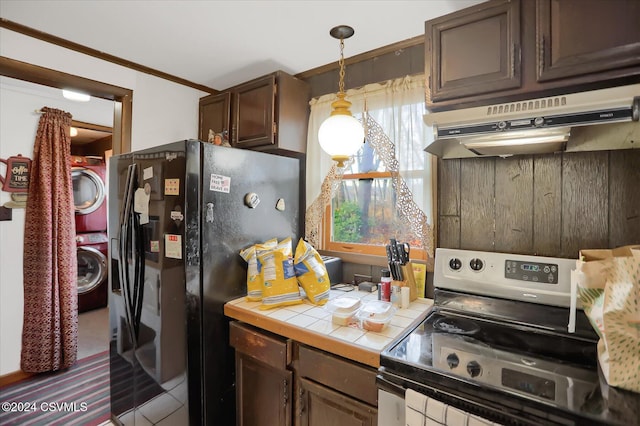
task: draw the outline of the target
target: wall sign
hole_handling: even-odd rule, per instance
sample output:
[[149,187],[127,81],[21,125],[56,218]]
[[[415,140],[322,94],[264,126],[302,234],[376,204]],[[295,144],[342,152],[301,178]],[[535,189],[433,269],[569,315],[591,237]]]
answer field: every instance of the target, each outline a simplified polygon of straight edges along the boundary
[[7,168],[5,177],[0,176],[0,184],[2,184],[2,190],[8,192],[12,192],[27,193],[29,185],[29,178],[31,166],[31,160],[19,154],[17,156],[13,156],[5,160],[0,158],[0,162],[5,164]]

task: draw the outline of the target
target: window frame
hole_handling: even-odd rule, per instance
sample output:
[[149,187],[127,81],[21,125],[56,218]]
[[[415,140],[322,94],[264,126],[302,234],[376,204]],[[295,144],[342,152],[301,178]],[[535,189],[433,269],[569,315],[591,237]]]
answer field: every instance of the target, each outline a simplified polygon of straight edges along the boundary
[[[332,211],[332,202],[329,202],[325,208],[322,220],[322,245],[324,250],[328,251],[379,256],[387,258],[385,246],[367,244],[336,242],[331,240],[333,218]],[[388,171],[382,172],[378,171],[363,173],[343,174],[342,179],[345,180],[370,179],[381,179],[392,178],[392,173]],[[418,260],[427,261],[427,255],[424,248],[411,246],[411,260]],[[434,172],[432,172],[431,181],[433,186]]]

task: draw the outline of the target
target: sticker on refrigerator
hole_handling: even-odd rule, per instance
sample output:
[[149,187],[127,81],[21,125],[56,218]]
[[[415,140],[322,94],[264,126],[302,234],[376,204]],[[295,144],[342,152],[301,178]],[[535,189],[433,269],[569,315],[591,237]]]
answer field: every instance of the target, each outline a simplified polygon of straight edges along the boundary
[[182,259],[182,242],[181,235],[169,234],[165,234],[165,257],[170,258],[178,259]]
[[153,241],[150,241],[150,252],[153,253],[158,253],[160,250],[160,246],[159,241],[155,240],[151,240]]
[[165,195],[179,195],[180,179],[165,179],[165,192],[164,190]]
[[230,182],[231,178],[223,175],[211,174],[210,181],[210,190],[212,191],[228,193],[230,192]]

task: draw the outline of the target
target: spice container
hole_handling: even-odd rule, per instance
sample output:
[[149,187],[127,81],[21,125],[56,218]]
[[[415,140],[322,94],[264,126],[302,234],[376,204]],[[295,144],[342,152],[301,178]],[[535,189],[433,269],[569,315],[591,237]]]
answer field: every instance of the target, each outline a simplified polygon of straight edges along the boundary
[[390,302],[391,290],[391,280],[392,282],[390,271],[387,269],[382,269],[381,272],[380,288],[381,288],[380,296],[380,300]]
[[380,301],[375,300],[364,303],[358,312],[357,317],[360,321],[363,329],[371,331],[380,332],[388,325],[396,310],[390,302]]
[[356,313],[361,306],[361,302],[359,298],[348,296],[342,296],[330,300],[325,304],[325,309],[332,312],[332,322],[337,325],[347,326],[354,318]]

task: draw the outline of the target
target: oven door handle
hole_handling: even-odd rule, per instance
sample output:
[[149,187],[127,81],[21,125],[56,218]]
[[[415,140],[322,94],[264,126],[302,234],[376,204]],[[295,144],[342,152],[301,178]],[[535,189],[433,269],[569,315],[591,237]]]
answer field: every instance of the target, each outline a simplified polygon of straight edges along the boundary
[[376,381],[379,388],[394,394],[404,399],[406,390],[403,386],[397,384],[390,381],[382,376],[378,374],[376,377]]

